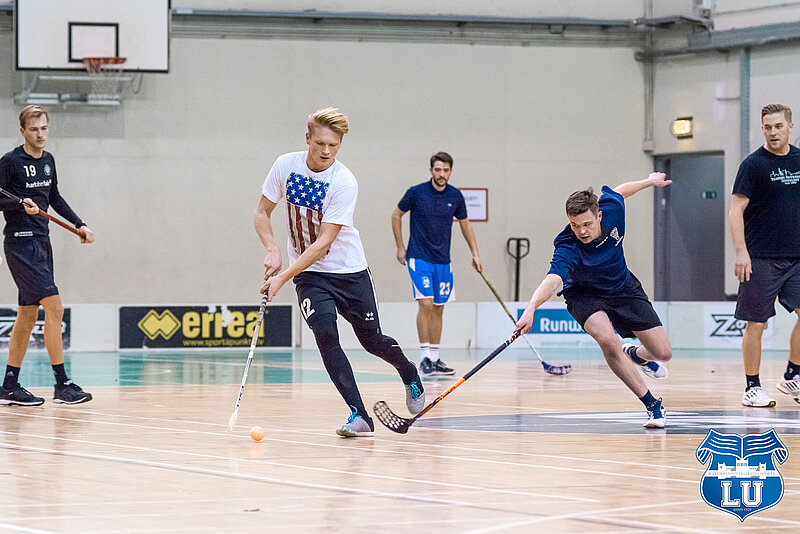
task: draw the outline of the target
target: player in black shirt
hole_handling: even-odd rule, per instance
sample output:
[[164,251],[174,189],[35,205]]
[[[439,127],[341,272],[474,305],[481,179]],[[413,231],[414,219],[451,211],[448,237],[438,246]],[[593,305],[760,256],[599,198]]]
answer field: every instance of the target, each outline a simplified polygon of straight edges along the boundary
[[56,167],[53,156],[44,150],[48,137],[49,115],[42,106],[29,105],[20,112],[20,130],[25,143],[0,158],[0,187],[23,199],[23,205],[12,199],[0,198],[0,207],[6,220],[4,246],[6,261],[19,291],[17,317],[10,336],[8,362],[0,393],[0,405],[37,406],[44,402],[43,398],[34,396],[19,384],[18,377],[40,306],[45,310],[44,340],[55,376],[54,403],[75,404],[89,401],[92,397],[69,379],[64,368],[61,329],[63,306],[54,281],[52,250],[49,239],[48,219],[37,215],[39,211],[46,212],[49,207],[76,226],[83,243],[93,243],[94,235],[69,206],[58,191]]
[[[762,109],[762,129],[766,143],[746,158],[741,164],[733,187],[729,215],[729,221],[735,253],[735,274],[740,283],[735,314],[736,319],[747,322],[742,341],[742,350],[746,383],[742,404],[746,406],[771,407],[776,403],[761,387],[759,375],[762,336],[768,319],[775,315],[775,301],[776,297],[785,309],[800,316],[800,239],[797,232],[800,227],[800,149],[789,144],[789,135],[793,126],[791,109],[781,104],[769,104]],[[776,388],[800,403],[800,320],[791,333],[789,361],[786,370]]]

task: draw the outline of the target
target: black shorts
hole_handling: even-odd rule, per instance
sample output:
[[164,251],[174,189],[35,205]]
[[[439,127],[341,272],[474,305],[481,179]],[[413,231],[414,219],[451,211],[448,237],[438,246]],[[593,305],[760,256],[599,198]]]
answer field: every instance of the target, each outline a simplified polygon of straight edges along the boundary
[[29,237],[21,238],[7,237],[4,241],[4,250],[9,269],[18,288],[18,304],[21,306],[38,305],[42,299],[58,294],[58,289],[55,285],[53,271],[53,257],[51,244],[48,237]]
[[356,329],[380,329],[376,298],[371,277],[368,268],[361,272],[344,274],[305,271],[294,277],[300,310],[310,328],[318,317],[340,314]]
[[630,285],[621,291],[613,294],[578,290],[568,290],[564,292],[568,311],[576,320],[583,327],[590,316],[599,311],[605,312],[619,335],[624,338],[636,337],[634,332],[646,330],[663,325],[637,278],[633,277]]
[[751,258],[752,270],[749,281],[740,283],[737,298],[735,318],[739,320],[763,323],[776,314],[775,307],[776,296],[783,307],[790,312],[800,308],[800,259]]

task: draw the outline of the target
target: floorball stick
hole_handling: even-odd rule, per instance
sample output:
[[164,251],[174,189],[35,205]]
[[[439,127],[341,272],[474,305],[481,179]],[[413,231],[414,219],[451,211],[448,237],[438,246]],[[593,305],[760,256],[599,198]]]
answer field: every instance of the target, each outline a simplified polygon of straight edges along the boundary
[[260,329],[267,303],[267,295],[263,295],[260,306],[247,360],[244,370],[241,384],[234,410],[228,422],[228,433],[230,436],[236,422],[241,401],[250,365],[252,361],[259,334]]
[[473,368],[454,384],[429,404],[419,413],[411,419],[406,419],[395,414],[384,401],[377,402],[374,406],[374,411],[377,418],[389,429],[397,433],[405,434],[413,423],[420,418],[448,395],[482,368],[520,336],[520,332],[516,331],[507,340]]
[[[39,210],[37,214],[44,217],[68,230],[76,235],[82,239],[84,238],[75,228],[57,218],[54,217],[45,212],[46,211]],[[16,196],[4,189],[0,188],[0,193],[17,202],[21,204],[25,205],[24,200]]]
[[[545,362],[538,352],[524,335],[522,336],[525,341],[541,363],[546,373],[554,375],[564,375],[570,373],[572,369],[571,364],[553,365]],[[516,320],[508,309],[504,302],[492,285],[488,280],[483,273],[479,271],[479,273],[493,294],[513,323],[516,325]]]

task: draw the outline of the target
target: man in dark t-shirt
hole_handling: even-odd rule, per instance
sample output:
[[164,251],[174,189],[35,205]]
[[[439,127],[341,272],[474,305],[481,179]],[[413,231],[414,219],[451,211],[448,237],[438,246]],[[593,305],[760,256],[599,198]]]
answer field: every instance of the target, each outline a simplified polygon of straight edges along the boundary
[[[666,424],[666,413],[660,399],[654,397],[631,362],[639,365],[644,374],[655,379],[667,378],[667,368],[659,362],[670,361],[672,354],[669,339],[639,280],[627,269],[622,244],[625,233],[625,198],[651,186],[664,187],[672,183],[663,173],[652,173],[646,179],[622,184],[613,189],[604,185],[599,200],[591,188],[573,193],[567,200],[566,207],[569,224],[554,240],[554,251],[549,272],[533,294],[516,327],[524,334],[530,331],[535,310],[550,298],[561,285],[568,310],[588,334],[597,341],[610,368],[643,403],[648,413],[645,428],[663,428]],[[618,336],[625,338],[637,337],[641,342],[640,347],[630,343],[622,345]]]
[[[439,357],[439,346],[441,337],[444,305],[454,298],[454,283],[450,255],[452,220],[457,219],[472,256],[472,265],[479,273],[482,269],[474,232],[467,215],[466,203],[461,192],[448,183],[452,172],[453,158],[445,152],[439,152],[430,158],[430,180],[409,188],[392,213],[392,228],[396,244],[398,261],[403,265],[407,265],[412,283],[412,293],[418,304],[417,326],[421,352],[420,371],[423,376],[442,375],[452,375],[455,371],[444,363]],[[402,235],[402,216],[410,211],[410,236],[407,250]]]
[[63,305],[54,281],[52,249],[49,238],[48,219],[38,214],[51,207],[75,226],[83,243],[93,243],[94,235],[75,213],[59,193],[54,156],[44,150],[49,132],[49,115],[42,106],[30,105],[23,109],[19,117],[24,144],[0,158],[0,187],[23,200],[22,204],[9,198],[0,197],[0,206],[6,221],[4,232],[4,250],[7,264],[19,291],[17,316],[10,336],[8,362],[0,391],[0,405],[38,406],[45,400],[33,395],[19,384],[18,377],[40,306],[44,309],[44,341],[55,376],[54,403],[77,404],[91,400],[91,394],[85,392],[68,378],[64,367],[61,329]]
[[[793,126],[791,108],[781,104],[770,104],[761,109],[762,129],[766,142],[741,163],[733,187],[729,215],[729,222],[735,253],[735,274],[740,283],[735,314],[736,319],[747,322],[741,343],[746,383],[742,404],[746,406],[773,407],[776,403],[761,386],[759,374],[761,355],[761,340],[768,319],[775,315],[775,297],[788,312],[794,311],[800,318],[800,238],[797,233],[800,226],[800,149],[789,144],[789,135]],[[777,384],[777,389],[800,404],[800,319],[791,333],[789,357],[786,371]]]

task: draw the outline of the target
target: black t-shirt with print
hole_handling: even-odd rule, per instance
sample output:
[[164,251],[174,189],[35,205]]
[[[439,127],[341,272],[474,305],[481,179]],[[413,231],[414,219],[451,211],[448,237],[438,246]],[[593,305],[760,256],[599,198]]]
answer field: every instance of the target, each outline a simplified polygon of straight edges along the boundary
[[[41,211],[47,211],[50,206],[60,215],[77,227],[84,224],[58,192],[56,168],[53,156],[45,150],[40,158],[35,158],[24,151],[22,145],[0,157],[0,187],[20,198],[29,198],[34,201]],[[11,237],[49,236],[48,219],[37,215],[29,215],[20,203],[0,195],[0,207],[6,220],[4,236]]]
[[749,198],[749,202],[744,212],[744,225],[746,246],[751,257],[766,258],[800,258],[800,149],[791,145],[789,153],[783,156],[776,155],[761,147],[746,158],[739,167],[732,193]]

